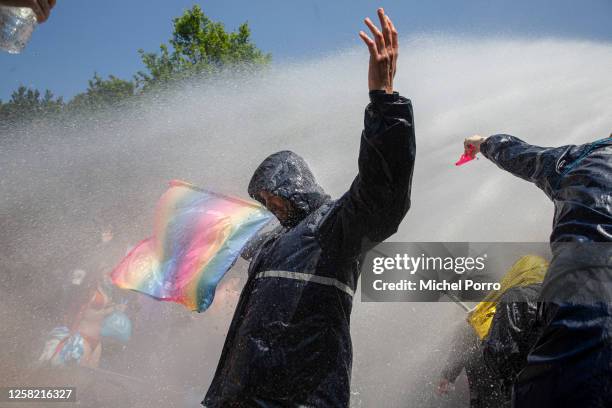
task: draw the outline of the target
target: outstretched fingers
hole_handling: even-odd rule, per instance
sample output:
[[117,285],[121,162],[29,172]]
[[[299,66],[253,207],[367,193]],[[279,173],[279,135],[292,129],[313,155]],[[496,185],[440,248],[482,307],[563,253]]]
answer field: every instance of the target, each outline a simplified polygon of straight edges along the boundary
[[395,77],[396,71],[398,55],[399,48],[398,41],[398,34],[390,18],[385,15],[385,17],[390,33],[389,51],[388,52],[391,57],[391,70],[390,74],[393,79]]
[[368,26],[374,37],[378,52],[382,54],[385,50],[385,42],[383,34],[380,31],[368,17],[364,21],[367,26]]
[[365,18],[364,22],[371,32],[371,37],[363,31],[358,32],[360,36],[368,47],[370,54],[370,59],[368,73],[368,84],[370,91],[375,90],[383,90],[387,93],[393,93],[393,80],[395,72],[396,60],[396,56],[395,47],[397,47],[397,41],[394,42],[394,33],[396,33],[390,19],[385,15],[383,9],[379,8],[377,12],[380,22],[381,30],[374,24],[370,18]]
[[399,48],[398,33],[391,19],[387,16],[386,17],[387,19],[390,27],[391,33],[391,42],[393,50],[397,53]]
[[381,26],[383,36],[386,48],[390,49],[392,46],[392,42],[391,29],[389,23],[388,17],[384,13],[384,9],[380,8],[377,11],[377,12]]
[[377,54],[377,48],[376,44],[365,32],[361,31],[360,30],[359,35],[367,46],[371,55],[374,56],[378,55]]

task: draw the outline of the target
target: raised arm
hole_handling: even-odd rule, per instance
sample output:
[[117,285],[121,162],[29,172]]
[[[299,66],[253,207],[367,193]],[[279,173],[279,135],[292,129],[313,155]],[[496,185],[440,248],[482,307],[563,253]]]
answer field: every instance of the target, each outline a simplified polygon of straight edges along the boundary
[[320,230],[321,238],[330,243],[325,246],[339,251],[341,256],[347,257],[357,256],[365,249],[364,244],[381,242],[395,232],[410,206],[410,190],[415,157],[415,142],[412,106],[410,101],[393,91],[393,78],[395,74],[398,48],[397,32],[389,19],[380,8],[378,13],[383,31],[379,31],[369,19],[365,20],[376,40],[372,40],[362,31],[360,35],[370,50],[369,75],[370,103],[366,109],[358,162],[359,172],[348,192],[341,197],[323,223]]
[[479,136],[473,136],[465,140],[464,144],[467,152],[468,145],[475,146],[474,155],[480,152],[500,168],[509,172],[516,176],[535,184],[540,188],[550,197],[552,188],[559,174],[556,169],[563,165],[559,161],[565,152],[573,146],[565,146],[554,148],[531,145],[514,136],[503,134],[498,134],[486,138]]
[[438,392],[442,393],[446,393],[448,384],[446,382],[454,383],[457,378],[468,363],[468,362],[478,351],[479,346],[477,337],[470,326],[466,322],[462,321],[456,328],[452,338],[446,362],[441,374],[441,379],[446,381],[440,381]]

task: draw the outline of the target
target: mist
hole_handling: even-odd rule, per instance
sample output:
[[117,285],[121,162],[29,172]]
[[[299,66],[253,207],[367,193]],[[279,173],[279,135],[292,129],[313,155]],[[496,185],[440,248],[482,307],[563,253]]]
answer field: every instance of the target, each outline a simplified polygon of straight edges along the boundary
[[[237,298],[238,287],[221,287],[212,309],[198,316],[177,305],[138,298],[141,310],[132,317],[135,335],[102,370],[77,377],[32,368],[43,347],[46,333],[58,324],[65,312],[62,288],[75,270],[110,271],[130,247],[151,233],[154,207],[170,179],[182,179],[203,187],[244,197],[252,172],[269,153],[290,149],[303,156],[327,192],[337,198],[347,189],[357,171],[357,158],[364,108],[368,102],[366,49],[359,46],[317,59],[276,64],[256,76],[224,75],[212,81],[195,81],[143,99],[138,106],[63,123],[39,122],[0,135],[0,333],[0,385],[76,384],[91,407],[107,406],[112,395],[115,406],[197,407],[212,379]],[[413,181],[412,206],[393,241],[546,242],[550,233],[554,205],[535,186],[502,172],[484,158],[455,168],[466,135],[508,133],[542,146],[585,143],[608,136],[612,130],[612,44],[550,39],[484,39],[423,36],[402,39],[395,89],[413,101],[417,142],[417,159]],[[448,337],[465,313],[453,303],[362,303],[356,295],[351,322],[354,348],[352,406],[421,407],[468,406],[464,377],[458,380],[456,392],[446,397],[435,396],[434,388],[448,352]],[[245,276],[247,264],[241,260],[229,274],[234,277]],[[101,245],[100,233],[112,229],[112,245]]]

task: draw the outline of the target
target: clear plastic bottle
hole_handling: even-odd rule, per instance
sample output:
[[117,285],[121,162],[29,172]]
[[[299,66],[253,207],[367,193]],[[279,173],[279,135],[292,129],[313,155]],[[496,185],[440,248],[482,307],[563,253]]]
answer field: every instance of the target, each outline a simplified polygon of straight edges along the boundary
[[15,54],[20,53],[25,47],[28,42],[37,23],[36,17],[33,11],[29,8],[14,7],[0,6],[0,48],[10,53]]

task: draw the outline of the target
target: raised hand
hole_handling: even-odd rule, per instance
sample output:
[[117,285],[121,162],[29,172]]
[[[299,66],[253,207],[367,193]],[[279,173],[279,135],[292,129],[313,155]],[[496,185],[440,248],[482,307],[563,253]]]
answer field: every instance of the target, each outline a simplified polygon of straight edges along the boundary
[[487,139],[479,135],[472,135],[474,136],[467,137],[464,141],[464,149],[465,153],[470,155],[473,159],[480,151],[480,145]]
[[386,16],[383,9],[379,8],[377,11],[382,31],[382,33],[368,17],[364,21],[370,30],[375,40],[372,40],[364,31],[360,31],[360,36],[369,49],[370,55],[368,77],[368,82],[369,90],[383,90],[389,93],[393,93],[393,81],[396,71],[396,67],[399,48],[398,41],[398,34],[390,18]]

